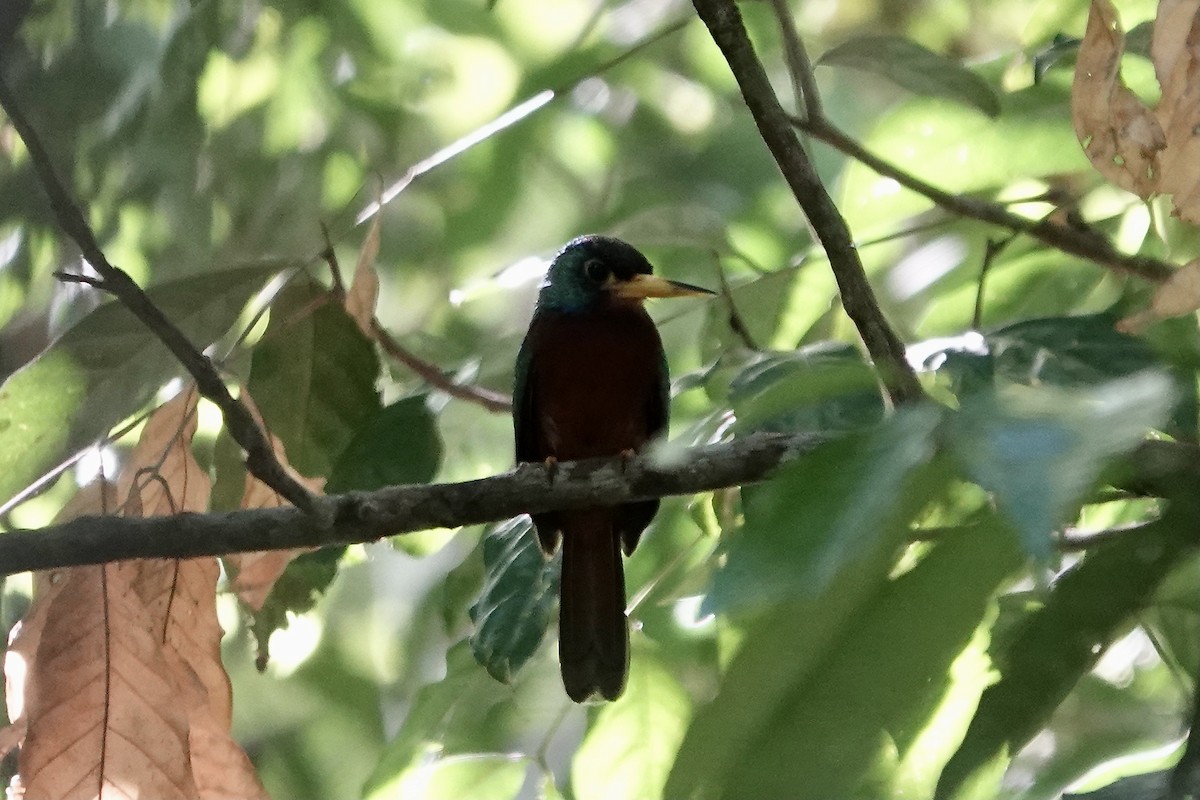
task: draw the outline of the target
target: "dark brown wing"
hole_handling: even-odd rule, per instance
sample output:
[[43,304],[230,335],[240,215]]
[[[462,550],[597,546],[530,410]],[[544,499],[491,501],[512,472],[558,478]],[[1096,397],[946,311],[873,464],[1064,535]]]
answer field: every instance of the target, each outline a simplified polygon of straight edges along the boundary
[[[536,314],[518,353],[514,378],[513,411],[516,462],[521,463],[542,463],[551,453],[541,451],[538,434],[540,419],[536,399],[537,368],[534,352],[544,318]],[[561,525],[555,513],[532,515],[542,548],[550,554],[557,547]]]
[[[626,504],[619,508],[616,523],[617,529],[621,536],[622,546],[627,555],[631,554],[637,545],[641,534],[648,525],[659,509],[660,501],[655,500]],[[657,385],[658,391],[650,394],[645,405],[645,411],[651,440],[667,434],[669,423],[670,401],[670,381],[666,356],[660,344],[659,351],[661,355]]]

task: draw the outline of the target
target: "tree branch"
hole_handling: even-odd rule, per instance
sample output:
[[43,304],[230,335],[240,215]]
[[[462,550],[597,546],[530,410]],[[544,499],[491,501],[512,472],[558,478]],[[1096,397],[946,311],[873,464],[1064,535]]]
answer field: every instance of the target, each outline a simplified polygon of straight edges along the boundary
[[876,172],[923,196],[948,213],[989,223],[1019,233],[1028,235],[1058,250],[1090,260],[1100,265],[1156,283],[1164,282],[1174,272],[1174,267],[1168,263],[1150,257],[1123,253],[1117,250],[1107,238],[1093,231],[1083,230],[1056,222],[1049,218],[1029,219],[1013,213],[1000,204],[944,191],[920,179],[870,152],[824,117],[818,115],[807,118],[792,117],[791,122],[795,127],[869,167]]
[[140,558],[186,558],[234,553],[368,542],[387,536],[440,527],[450,528],[506,519],[522,513],[626,502],[668,495],[684,495],[761,481],[783,462],[813,450],[823,438],[813,434],[756,434],[730,442],[694,448],[684,458],[660,465],[652,452],[629,459],[607,458],[557,464],[552,482],[544,465],[523,465],[503,475],[461,483],[388,487],[374,492],[354,492],[322,498],[334,513],[311,516],[291,507],[203,514],[191,513],[150,518],[86,517],[38,530],[14,530],[0,536],[0,574]]
[[[38,530],[13,530],[0,536],[0,575],[137,558],[188,558],[244,552],[362,543],[393,535],[440,527],[451,528],[502,520],[524,513],[621,503],[672,495],[687,495],[763,481],[782,464],[812,452],[829,437],[812,433],[784,434],[752,434],[730,442],[693,448],[665,465],[652,452],[629,459],[605,458],[557,464],[552,482],[544,465],[528,463],[502,475],[460,483],[387,487],[373,492],[353,492],[321,498],[333,513],[322,515],[306,514],[292,507],[140,518],[84,517]],[[1115,466],[1107,481],[1142,496],[1191,496],[1200,490],[1200,446],[1148,439]]]
[[477,385],[456,383],[447,377],[438,365],[421,358],[404,347],[383,327],[377,318],[372,318],[372,334],[386,354],[405,365],[436,389],[456,398],[477,404],[489,411],[498,413],[512,411],[512,401],[510,397]]
[[200,392],[219,407],[231,435],[245,451],[247,468],[258,478],[298,507],[307,511],[317,510],[316,499],[308,490],[286,473],[275,457],[268,441],[246,407],[231,395],[214,366],[162,312],[128,274],[109,263],[87,221],[56,174],[50,157],[32,125],[20,110],[8,85],[0,77],[0,104],[28,150],[35,171],[50,200],[52,209],[61,228],[78,246],[83,256],[101,278],[94,285],[112,294],[164,344],[196,382]]
[[884,317],[866,277],[846,223],[825,188],[797,138],[791,118],[782,108],[754,51],[737,8],[731,0],[693,0],[693,4],[728,63],[764,141],[828,255],[844,308],[856,327],[894,403],[911,402],[925,396],[914,371],[905,358],[905,348]]

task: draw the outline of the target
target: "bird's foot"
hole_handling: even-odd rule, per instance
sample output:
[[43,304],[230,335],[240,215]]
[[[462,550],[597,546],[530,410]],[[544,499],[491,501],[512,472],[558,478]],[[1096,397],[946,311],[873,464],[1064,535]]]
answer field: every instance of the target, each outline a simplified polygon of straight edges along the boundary
[[620,459],[620,467],[622,475],[626,473],[629,465],[636,456],[637,455],[636,451],[630,448],[628,448],[621,451],[619,455]]
[[553,485],[557,475],[559,463],[557,458],[553,456],[548,456],[544,461],[544,465],[546,469],[548,482],[551,485]]

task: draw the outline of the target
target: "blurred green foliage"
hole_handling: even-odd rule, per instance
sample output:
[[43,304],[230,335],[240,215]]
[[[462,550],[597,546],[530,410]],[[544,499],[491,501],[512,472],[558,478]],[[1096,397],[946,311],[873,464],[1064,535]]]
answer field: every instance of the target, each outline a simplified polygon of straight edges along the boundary
[[[354,222],[377,197],[403,186],[382,208],[379,321],[408,349],[443,368],[448,379],[506,392],[546,256],[574,234],[602,230],[628,238],[671,278],[728,288],[731,303],[685,300],[654,306],[675,379],[673,438],[688,444],[759,430],[814,431],[834,440],[752,489],[668,501],[628,567],[634,662],[627,695],[601,709],[571,705],[558,683],[553,610],[557,577],[522,521],[302,557],[253,620],[226,597],[227,662],[235,687],[235,728],[275,798],[743,798],[974,797],[1051,798],[1073,785],[1094,791],[1132,773],[1168,767],[1200,660],[1192,507],[1105,492],[1101,482],[1150,428],[1195,441],[1200,340],[1194,316],[1165,322],[1138,338],[1115,332],[1113,321],[1148,300],[1147,286],[1022,238],[995,249],[1004,232],[936,210],[931,202],[814,142],[807,145],[849,223],[885,313],[907,344],[938,407],[888,410],[839,301],[827,263],[761,142],[724,62],[688,6],[676,0],[423,0],[302,3],[134,0],[103,3],[33,2],[16,28],[0,27],[0,66],[114,263],[129,271],[253,398],[299,470],[340,490],[487,476],[512,464],[510,420],[439,392],[373,345],[327,293],[331,263],[354,264],[366,230]],[[787,3],[814,60],[827,114],[874,152],[941,188],[1003,202],[1028,217],[1075,213],[1126,250],[1186,261],[1200,253],[1196,231],[1094,177],[1070,129],[1071,38],[1083,34],[1086,0],[854,0],[832,3]],[[0,502],[64,458],[145,410],[174,367],[151,337],[85,285],[55,281],[53,272],[87,270],[57,227],[23,145],[0,116],[0,371]],[[236,507],[244,485],[236,447],[213,423],[201,432],[218,508]],[[742,3],[746,24],[781,96],[791,97],[781,35],[768,3]],[[8,525],[44,525],[70,491],[69,477],[5,517]],[[1126,526],[1134,531],[1083,555],[1062,547],[1061,532]],[[545,89],[537,109],[465,147],[453,146]],[[1126,58],[1134,89],[1154,91],[1147,61]],[[1154,2],[1121,4],[1127,28],[1152,17]],[[265,675],[254,671],[254,642],[272,649]],[[19,606],[24,582],[10,580],[5,597]]]

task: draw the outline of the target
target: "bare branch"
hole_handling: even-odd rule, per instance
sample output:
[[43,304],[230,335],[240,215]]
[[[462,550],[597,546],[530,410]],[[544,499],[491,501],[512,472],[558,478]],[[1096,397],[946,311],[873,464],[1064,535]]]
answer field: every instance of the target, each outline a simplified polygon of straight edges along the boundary
[[651,453],[630,459],[611,458],[559,463],[551,483],[544,465],[523,465],[503,475],[463,483],[389,487],[369,493],[354,492],[322,498],[332,513],[313,516],[288,507],[205,514],[190,513],[150,518],[85,517],[39,530],[13,530],[0,537],[0,574],[139,558],[186,558],[243,552],[366,542],[393,535],[439,527],[451,528],[505,519],[523,513],[626,502],[660,496],[689,494],[760,481],[784,461],[811,451],[822,439],[814,434],[757,434],[730,442],[691,449],[686,458],[659,465]]
[[231,435],[245,451],[247,468],[257,477],[301,508],[310,511],[316,508],[315,497],[285,472],[276,460],[268,442],[244,405],[232,397],[214,366],[162,312],[128,274],[109,263],[85,218],[56,174],[50,157],[29,121],[20,110],[8,85],[0,78],[0,104],[25,145],[36,173],[50,200],[55,217],[65,233],[74,241],[89,264],[101,277],[102,287],[113,295],[159,338],[196,382],[200,392],[220,408]]
[[867,279],[849,230],[797,138],[792,121],[780,104],[748,37],[737,7],[729,0],[693,0],[693,4],[728,63],[764,141],[828,255],[845,311],[854,323],[881,376],[882,381],[894,403],[912,402],[925,396],[916,374],[906,360],[904,345],[885,319]]

